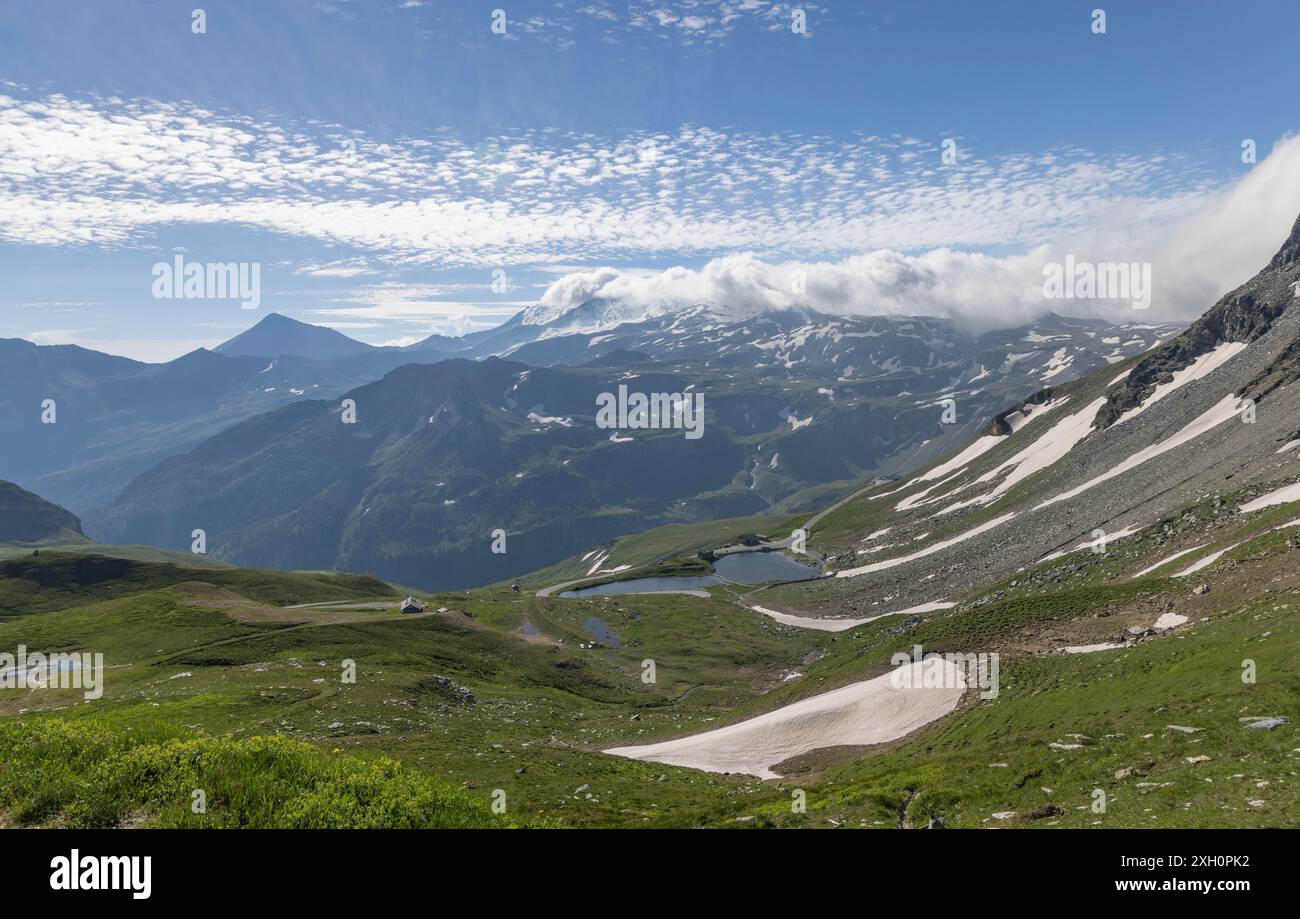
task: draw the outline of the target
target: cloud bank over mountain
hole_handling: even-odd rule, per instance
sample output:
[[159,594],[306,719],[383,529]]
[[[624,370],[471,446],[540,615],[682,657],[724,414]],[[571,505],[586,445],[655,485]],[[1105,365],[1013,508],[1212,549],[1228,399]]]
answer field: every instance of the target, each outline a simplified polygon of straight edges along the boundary
[[1122,200],[1102,216],[1097,228],[1024,253],[998,256],[941,247],[915,255],[884,248],[834,261],[766,261],[749,252],[712,259],[698,269],[675,267],[659,272],[605,268],[569,273],[551,284],[540,302],[557,313],[593,298],[616,300],[650,309],[705,304],[739,315],[804,306],[832,314],[891,315],[930,315],[956,318],[982,328],[1020,325],[1051,311],[1119,320],[1135,318],[1131,300],[1052,300],[1044,296],[1044,266],[1072,255],[1077,262],[1151,262],[1154,294],[1149,314],[1154,318],[1186,318],[1198,315],[1223,293],[1248,279],[1271,255],[1300,208],[1300,137],[1285,138],[1266,159],[1235,183],[1196,202],[1184,201],[1176,213],[1151,214],[1132,200]]

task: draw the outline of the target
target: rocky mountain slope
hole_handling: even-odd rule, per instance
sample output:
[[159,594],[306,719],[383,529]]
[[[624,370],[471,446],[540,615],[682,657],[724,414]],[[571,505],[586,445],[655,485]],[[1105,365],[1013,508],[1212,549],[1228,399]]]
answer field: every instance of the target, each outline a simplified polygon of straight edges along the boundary
[[[887,471],[979,430],[997,408],[1074,371],[1147,346],[1167,329],[1127,330],[1052,317],[1040,326],[977,339],[964,338],[948,324],[927,320],[836,320],[803,314],[765,317],[718,334],[738,333],[736,354],[719,346],[706,316],[679,316],[672,347],[655,347],[656,331],[619,326],[610,342],[635,343],[652,352],[580,348],[600,355],[583,366],[542,368],[493,358],[404,367],[374,384],[345,393],[359,405],[357,425],[341,425],[338,404],[308,400],[227,430],[138,477],[96,521],[95,535],[103,541],[185,548],[193,527],[208,530],[216,556],[243,564],[371,570],[403,583],[429,587],[467,586],[519,574],[557,561],[588,542],[654,526],[811,505],[868,473]],[[681,431],[609,431],[596,426],[597,397],[622,386],[637,393],[702,393],[706,409],[703,437],[688,440]],[[512,535],[508,553],[488,553],[489,534],[499,529]]]
[[1300,393],[1295,357],[1300,339],[1300,220],[1275,258],[1255,278],[1228,294],[1187,331],[1146,356],[1049,390],[1001,417],[1002,422],[942,461],[891,483],[871,486],[817,521],[811,543],[824,556],[834,577],[780,590],[788,609],[878,609],[887,598],[942,600],[1098,540],[1103,544],[1146,532],[1173,511],[1215,492],[1282,493],[1300,473]]
[[[671,331],[635,312],[633,325],[620,324],[627,311],[613,307],[594,311],[580,308],[555,317],[526,311],[497,330],[454,339],[438,336],[415,348],[373,348],[331,331],[273,314],[213,351],[201,349],[164,364],[145,364],[72,346],[40,346],[20,340],[0,340],[0,435],[10,446],[0,454],[0,474],[74,510],[93,534],[99,514],[135,476],[245,418],[301,400],[336,397],[408,363],[435,363],[452,353],[479,358],[528,346],[539,365],[582,364],[601,359],[610,367],[655,356],[681,373],[729,376],[737,386],[756,375],[783,382],[779,406],[803,420],[818,414],[816,431],[801,436],[819,441],[816,472],[795,472],[790,482],[765,491],[775,501],[809,484],[852,478],[893,459],[893,451],[929,442],[921,451],[937,450],[971,421],[1050,380],[1066,380],[1089,368],[1136,353],[1174,330],[1164,327],[1117,328],[1049,317],[1032,327],[975,339],[935,320],[836,320],[794,311],[719,330],[708,311],[691,311],[671,321]],[[851,435],[847,453],[834,452],[823,417],[864,399],[908,414],[939,395],[960,403],[959,426],[906,425],[864,452],[860,431]],[[604,328],[615,322],[614,332],[576,335],[574,328]],[[856,353],[863,342],[871,342],[870,355]],[[771,453],[755,459],[770,465]]]
[[989,383],[1011,376],[1047,384],[1076,377],[1147,350],[1181,330],[1177,325],[1136,322],[1118,324],[1048,314],[1028,326],[973,335],[951,320],[922,317],[831,316],[811,310],[786,310],[735,320],[703,307],[694,307],[587,333],[549,335],[506,352],[514,359],[535,364],[573,363],[620,350],[638,351],[662,360],[706,361],[717,367],[778,366],[799,374],[840,381],[927,375],[954,385]]
[[405,363],[439,360],[435,353],[413,355],[397,349],[374,349],[347,357],[319,360],[293,355],[274,357],[235,355],[200,349],[163,364],[146,364],[73,346],[40,346],[21,340],[0,340],[0,439],[6,446],[0,453],[0,474],[72,509],[93,529],[95,515],[135,476],[162,460],[247,417],[307,398],[332,396],[372,380]]

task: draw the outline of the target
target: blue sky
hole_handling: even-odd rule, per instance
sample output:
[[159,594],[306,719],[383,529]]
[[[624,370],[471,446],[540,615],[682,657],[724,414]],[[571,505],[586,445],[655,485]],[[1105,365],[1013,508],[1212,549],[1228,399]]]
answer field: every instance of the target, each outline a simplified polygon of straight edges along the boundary
[[[670,298],[767,297],[789,265],[815,266],[822,300],[854,310],[968,313],[987,302],[989,323],[1026,316],[1024,258],[1045,246],[1101,244],[1168,265],[1162,303],[1170,315],[1205,308],[1199,299],[1239,274],[1298,209],[1291,148],[1269,155],[1297,126],[1291,96],[1300,8],[1293,3],[854,2],[776,3],[765,0],[427,0],[0,3],[0,229],[0,334],[163,359],[228,337],[258,318],[232,302],[155,300],[150,267],[178,251],[197,261],[254,261],[262,265],[262,305],[381,344],[487,326],[540,299],[559,307],[591,293]],[[1263,227],[1236,252],[1208,266],[1185,243],[1192,227],[1217,226],[1236,238],[1248,223]],[[1241,162],[1244,138],[1257,141],[1259,165]],[[1106,9],[1106,34],[1093,34],[1091,11]],[[195,35],[190,11],[203,5],[207,31]],[[957,162],[942,162],[943,140],[956,142]],[[496,8],[505,10],[505,35],[491,31]],[[803,10],[807,31],[792,31],[793,7]],[[510,286],[492,289],[493,272],[504,272]]]

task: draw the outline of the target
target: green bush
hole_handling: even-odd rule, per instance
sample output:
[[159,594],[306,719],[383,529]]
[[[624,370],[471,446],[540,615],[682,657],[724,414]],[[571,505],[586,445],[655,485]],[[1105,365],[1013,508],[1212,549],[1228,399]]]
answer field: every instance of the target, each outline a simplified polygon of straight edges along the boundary
[[[492,813],[487,798],[477,798],[386,759],[371,761],[325,751],[287,737],[215,738],[161,726],[127,731],[94,721],[37,720],[0,724],[0,809],[13,824],[83,827],[150,826],[160,827],[359,828],[439,828],[520,826],[521,822]],[[192,813],[193,792],[204,791],[207,812]]]

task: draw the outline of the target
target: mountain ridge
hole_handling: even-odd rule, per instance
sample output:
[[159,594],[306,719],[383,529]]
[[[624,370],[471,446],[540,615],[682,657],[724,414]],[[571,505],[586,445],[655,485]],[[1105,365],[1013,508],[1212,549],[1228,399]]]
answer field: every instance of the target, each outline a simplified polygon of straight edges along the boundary
[[70,512],[10,482],[0,480],[0,545],[36,547],[53,543],[89,542],[82,530],[80,520]]

